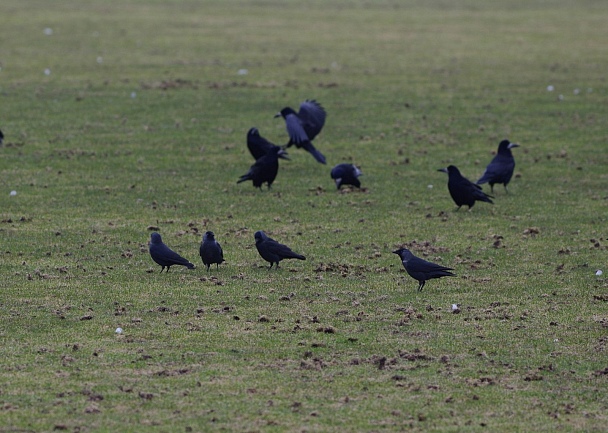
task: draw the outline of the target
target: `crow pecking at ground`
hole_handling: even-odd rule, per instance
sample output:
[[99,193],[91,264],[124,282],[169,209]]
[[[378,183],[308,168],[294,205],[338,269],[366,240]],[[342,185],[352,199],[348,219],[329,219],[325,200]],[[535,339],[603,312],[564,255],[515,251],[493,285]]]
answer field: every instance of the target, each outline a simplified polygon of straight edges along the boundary
[[338,189],[343,185],[351,185],[360,188],[361,184],[358,178],[362,173],[359,168],[353,164],[343,163],[335,166],[331,171],[331,177],[335,182]]

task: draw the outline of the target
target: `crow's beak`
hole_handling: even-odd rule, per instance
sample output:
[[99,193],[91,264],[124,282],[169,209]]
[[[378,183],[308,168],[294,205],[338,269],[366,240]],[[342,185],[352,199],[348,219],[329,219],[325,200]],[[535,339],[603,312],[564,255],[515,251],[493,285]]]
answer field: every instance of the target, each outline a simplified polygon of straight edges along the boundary
[[508,145],[508,149],[511,149],[516,147],[520,147],[520,145],[516,143],[511,143]]
[[400,250],[396,250],[394,251],[391,252],[398,255],[400,254]]
[[281,113],[279,112],[273,116],[275,117],[273,118],[276,118],[281,117]]
[[289,159],[288,154],[285,150],[281,149],[278,153],[278,157],[282,159],[289,160],[290,160],[290,157]]
[[437,170],[437,171],[441,172],[448,173],[448,172],[447,168],[442,168]]

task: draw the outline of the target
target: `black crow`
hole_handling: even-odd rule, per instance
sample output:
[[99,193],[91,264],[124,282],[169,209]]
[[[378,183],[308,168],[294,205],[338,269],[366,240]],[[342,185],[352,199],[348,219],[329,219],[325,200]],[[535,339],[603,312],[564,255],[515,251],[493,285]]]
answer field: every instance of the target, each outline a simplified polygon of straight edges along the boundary
[[447,267],[430,262],[415,256],[406,248],[401,248],[392,252],[399,255],[406,271],[410,276],[419,282],[418,292],[422,290],[427,280],[447,276],[455,276],[455,274],[451,273],[452,268]]
[[324,108],[314,100],[307,100],[300,105],[300,109],[297,114],[292,108],[288,107],[283,108],[275,117],[283,117],[285,121],[287,131],[289,135],[289,141],[285,147],[289,147],[295,144],[297,148],[303,148],[312,154],[315,159],[319,162],[325,164],[327,159],[313,146],[312,141],[318,134],[324,126],[326,115]]
[[153,232],[151,235],[151,240],[149,246],[149,251],[152,258],[157,264],[161,266],[161,273],[166,267],[168,273],[171,266],[176,265],[180,265],[185,266],[189,269],[193,269],[195,266],[187,260],[172,250],[163,243],[160,234]]
[[335,166],[331,171],[331,177],[335,182],[338,189],[343,185],[351,185],[360,188],[361,186],[360,182],[358,178],[362,173],[359,168],[353,164],[343,163]]
[[485,194],[482,190],[480,186],[471,182],[463,176],[461,174],[457,167],[451,165],[446,168],[444,168],[437,170],[448,174],[448,188],[451,196],[458,207],[456,210],[459,210],[462,205],[467,205],[471,209],[474,205],[476,201],[481,201],[493,204],[492,200],[493,196]]
[[[254,127],[248,131],[247,136],[247,146],[254,159],[257,160],[262,157],[275,145],[267,140],[259,134],[259,130]],[[288,154],[285,150],[281,149],[278,154],[278,157],[284,159],[289,160]]]
[[276,262],[276,268],[279,268],[279,262],[284,259],[290,259],[292,258],[302,260],[307,259],[303,256],[294,252],[287,246],[279,243],[266,235],[263,231],[257,231],[254,235],[257,250],[263,259],[270,263],[270,270]]
[[216,269],[219,268],[219,264],[225,261],[223,257],[223,251],[220,244],[215,240],[214,233],[208,230],[203,236],[202,242],[200,246],[199,253],[203,263],[207,266],[207,271],[209,271],[211,264],[216,264]]
[[282,149],[278,146],[272,146],[265,155],[260,158],[252,165],[247,173],[241,176],[237,182],[237,184],[248,180],[252,180],[253,186],[261,189],[263,183],[267,182],[269,190],[277,175],[279,166],[278,161],[278,156]]
[[0,129],[0,146],[3,143],[4,135]]
[[491,192],[493,193],[493,186],[496,184],[503,184],[506,192],[508,193],[507,185],[510,181],[514,171],[515,165],[515,161],[511,151],[512,148],[519,147],[520,144],[512,143],[508,140],[502,140],[499,144],[497,153],[492,160],[481,177],[476,183],[481,184],[488,182],[491,188]]

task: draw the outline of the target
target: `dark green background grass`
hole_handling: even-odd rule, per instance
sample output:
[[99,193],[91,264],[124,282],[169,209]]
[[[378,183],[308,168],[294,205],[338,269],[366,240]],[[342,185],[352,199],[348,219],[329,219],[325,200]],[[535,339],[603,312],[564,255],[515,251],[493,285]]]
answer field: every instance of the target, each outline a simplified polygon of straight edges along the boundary
[[[594,272],[606,266],[607,175],[606,92],[608,7],[601,1],[414,2],[178,1],[4,1],[0,7],[0,126],[6,137],[0,151],[0,308],[0,431],[54,431],[601,431],[606,423],[607,283]],[[324,167],[303,151],[291,149],[292,161],[283,162],[272,190],[262,192],[236,181],[253,162],[245,146],[245,133],[254,125],[274,143],[285,143],[284,121],[271,117],[286,104],[295,107],[306,98],[317,98],[329,112],[325,129],[314,142],[329,160]],[[514,152],[518,167],[508,195],[497,185],[494,206],[480,203],[470,212],[455,212],[440,168],[453,163],[470,179],[477,179],[504,137],[521,144]],[[391,250],[407,244],[415,254],[455,268],[458,277],[430,281],[420,294]],[[261,229],[307,256],[306,262],[285,262],[280,270],[269,272],[254,247],[253,232]],[[166,243],[198,265],[196,270],[176,269],[161,275],[146,250],[150,227],[157,227]],[[328,170],[341,161],[361,165],[364,190],[337,193]],[[207,274],[198,257],[198,245],[205,230],[214,230],[228,262]],[[460,315],[450,312],[452,303],[460,304]]]

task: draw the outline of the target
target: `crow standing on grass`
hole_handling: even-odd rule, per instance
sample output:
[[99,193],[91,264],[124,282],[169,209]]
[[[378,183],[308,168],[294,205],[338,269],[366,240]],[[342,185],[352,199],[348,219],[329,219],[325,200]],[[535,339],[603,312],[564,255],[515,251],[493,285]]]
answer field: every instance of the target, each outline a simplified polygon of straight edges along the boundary
[[219,264],[225,261],[223,257],[223,251],[220,244],[215,240],[214,234],[212,231],[208,231],[203,235],[203,239],[199,249],[199,253],[203,263],[207,266],[207,271],[209,271],[211,264],[216,264],[216,269],[219,268]]
[[427,261],[415,256],[406,248],[401,248],[392,252],[399,255],[406,271],[410,276],[419,282],[418,292],[422,290],[427,280],[447,276],[455,276],[455,274],[448,272],[454,269]]
[[[270,149],[275,146],[275,145],[267,140],[259,134],[259,130],[254,127],[248,131],[247,136],[247,146],[254,159],[257,160],[267,154]],[[281,149],[278,154],[278,157],[284,159],[289,160],[288,154],[285,150]]]
[[444,168],[437,170],[448,174],[448,188],[451,196],[458,207],[456,210],[459,210],[461,206],[465,205],[468,206],[469,210],[473,207],[476,201],[481,201],[493,204],[491,199],[493,197],[484,193],[479,185],[477,185],[471,182],[463,176],[461,174],[457,167],[451,165],[446,168]]
[[4,135],[0,129],[0,146],[3,143]]
[[502,140],[499,144],[497,153],[492,160],[481,177],[476,183],[478,184],[489,183],[493,194],[493,186],[496,184],[503,184],[506,192],[508,193],[507,185],[510,181],[514,171],[515,165],[515,161],[511,151],[512,148],[519,147],[520,144],[512,143],[508,140]]
[[176,265],[180,265],[185,266],[189,269],[193,269],[195,266],[187,260],[172,250],[162,242],[161,235],[155,232],[151,233],[151,240],[149,246],[149,251],[152,258],[157,264],[161,266],[161,272],[167,267],[167,274],[171,266]]
[[287,131],[289,135],[289,141],[285,147],[289,147],[295,144],[297,148],[303,148],[312,154],[315,159],[322,164],[326,164],[326,157],[313,146],[312,141],[319,133],[324,125],[326,117],[326,113],[323,107],[314,100],[306,100],[300,106],[298,114],[290,107],[283,108],[275,117],[283,117],[285,121]]
[[263,183],[267,183],[269,190],[277,175],[279,166],[278,161],[279,153],[283,151],[279,146],[272,146],[265,155],[260,158],[252,165],[247,173],[241,176],[237,182],[237,184],[248,180],[252,180],[253,186],[261,189]]
[[270,270],[276,262],[276,268],[279,268],[279,262],[284,259],[294,259],[305,260],[305,257],[292,251],[289,247],[280,243],[269,237],[262,231],[257,231],[254,235],[256,248],[263,259],[270,263]]
[[362,173],[360,169],[353,164],[343,163],[335,166],[331,171],[331,177],[335,182],[338,189],[340,189],[342,185],[351,185],[360,188],[361,184],[358,178]]

